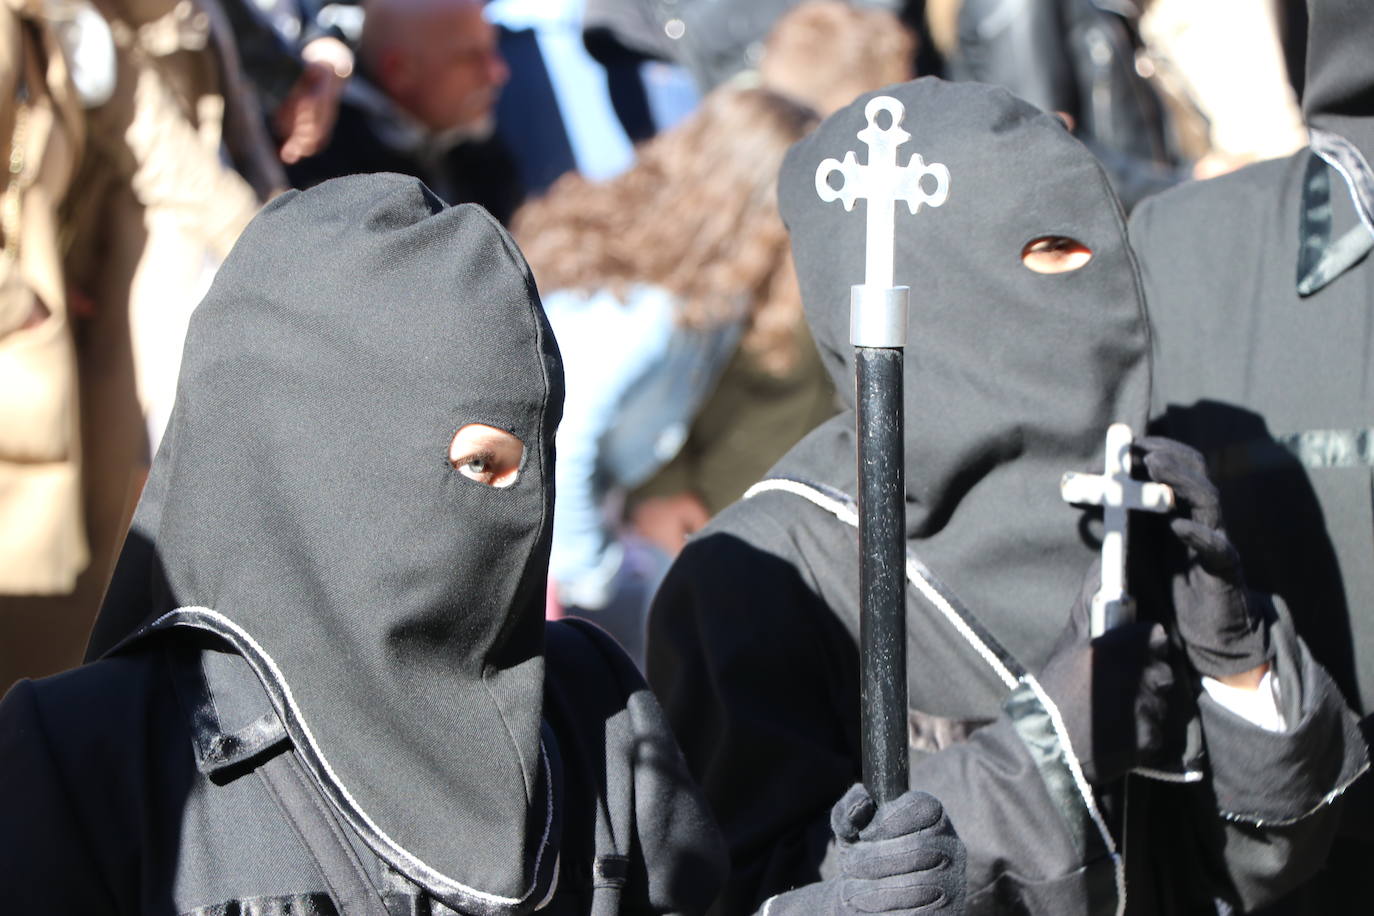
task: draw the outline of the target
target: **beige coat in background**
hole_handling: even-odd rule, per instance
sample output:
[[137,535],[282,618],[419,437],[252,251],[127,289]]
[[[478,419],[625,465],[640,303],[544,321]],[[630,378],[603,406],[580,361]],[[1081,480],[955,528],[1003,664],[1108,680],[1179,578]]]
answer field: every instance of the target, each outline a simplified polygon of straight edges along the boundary
[[[28,123],[17,257],[0,266],[7,302],[0,310],[0,692],[16,677],[44,675],[78,663],[149,462],[151,447],[170,409],[186,322],[209,278],[260,204],[260,195],[220,157],[225,146],[265,193],[284,184],[255,103],[241,81],[231,36],[212,0],[98,0],[94,5],[109,27],[114,89],[105,99],[82,99],[71,79],[69,56],[84,50],[62,45],[60,22],[85,0],[5,0],[4,48],[0,61],[0,98],[15,99],[19,73],[33,73],[27,105],[0,107],[0,141],[10,148],[17,118]],[[23,329],[26,289],[46,303],[52,316],[35,327]],[[236,124],[232,139],[224,135],[225,123]]]
[[3,213],[0,222],[5,251],[0,256],[0,594],[57,594],[71,591],[90,558],[82,522],[76,359],[63,271],[60,208],[65,203],[83,148],[86,121],[55,33],[35,13],[36,3],[8,0],[0,10],[0,98],[16,101],[0,108],[0,136],[5,138]]
[[1307,138],[1296,96],[1288,78],[1280,37],[1278,19],[1273,0],[1153,0],[1141,21],[1141,33],[1162,79],[1187,97],[1207,121],[1207,149],[1203,150],[1231,169],[1256,160],[1287,156],[1306,145]]

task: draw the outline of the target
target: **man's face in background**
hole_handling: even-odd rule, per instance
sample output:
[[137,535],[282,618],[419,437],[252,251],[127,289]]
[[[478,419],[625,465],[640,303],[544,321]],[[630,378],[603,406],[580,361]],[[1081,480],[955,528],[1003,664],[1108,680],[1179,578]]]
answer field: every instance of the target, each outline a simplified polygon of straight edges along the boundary
[[402,22],[387,23],[395,30],[383,64],[383,88],[402,107],[434,133],[460,129],[477,137],[491,133],[494,107],[501,88],[509,78],[509,70],[498,49],[496,29],[484,18],[482,4],[476,0],[431,0],[420,9],[407,9]]

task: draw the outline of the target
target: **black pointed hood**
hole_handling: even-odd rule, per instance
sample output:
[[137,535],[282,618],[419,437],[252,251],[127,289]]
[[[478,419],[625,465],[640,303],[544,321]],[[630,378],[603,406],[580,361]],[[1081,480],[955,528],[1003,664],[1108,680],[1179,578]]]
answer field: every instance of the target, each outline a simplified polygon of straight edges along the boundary
[[[91,655],[136,644],[170,627],[198,627],[221,635],[254,666],[308,769],[340,813],[383,859],[462,913],[529,912],[548,894],[556,870],[555,782],[541,738],[545,575],[552,508],[552,442],[562,403],[561,364],[526,264],[506,232],[480,207],[448,208],[415,179],[384,175],[341,179],[275,199],[248,227],[191,320],[174,411],[93,638]],[[526,446],[518,480],[507,489],[489,488],[460,474],[447,460],[454,432],[472,422],[509,430]]]
[[1368,160],[1374,161],[1374,5],[1367,0],[1308,0],[1309,18],[1305,84],[1302,103],[1304,118],[1308,125],[1339,134],[1354,143]]
[[[917,154],[950,170],[948,201],[912,215],[900,204],[896,216],[895,283],[911,287],[908,343],[905,353],[905,449],[908,539],[919,555],[1026,666],[1042,664],[1067,615],[1098,547],[1080,527],[1082,512],[1060,501],[1059,480],[1065,470],[1101,470],[1107,425],[1120,420],[1143,432],[1148,410],[1149,351],[1144,302],[1120,207],[1097,160],[1058,121],[998,88],[926,78],[861,96],[792,148],[781,171],[779,199],[790,234],[808,321],[848,410],[813,433],[780,463],[777,471],[857,492],[853,431],[853,351],[849,341],[849,286],[864,280],[865,203],[847,213],[839,203],[823,203],[814,188],[817,164],[853,149],[862,163],[867,152],[855,135],[866,125],[865,106],[876,95],[893,96],[905,106],[904,127],[913,137],[899,148],[899,163]],[[1035,274],[1020,262],[1024,245],[1043,236],[1068,236],[1089,246],[1095,256],[1080,270],[1056,275]],[[948,710],[978,707],[976,701],[950,693]],[[910,638],[919,645],[923,626],[913,619]]]

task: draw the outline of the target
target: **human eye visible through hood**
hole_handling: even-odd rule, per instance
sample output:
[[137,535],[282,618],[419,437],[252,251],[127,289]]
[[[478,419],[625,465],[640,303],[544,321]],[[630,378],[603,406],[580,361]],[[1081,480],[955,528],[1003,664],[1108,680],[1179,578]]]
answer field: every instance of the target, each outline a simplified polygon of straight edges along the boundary
[[1085,266],[1093,257],[1092,250],[1077,240],[1066,236],[1042,236],[1027,243],[1022,250],[1021,257],[1023,264],[1032,271],[1044,274],[1053,274],[1070,272]]
[[455,434],[449,446],[449,461],[462,475],[480,483],[497,488],[509,487],[517,481],[524,452],[523,442],[512,433],[484,424],[474,423],[463,426]]

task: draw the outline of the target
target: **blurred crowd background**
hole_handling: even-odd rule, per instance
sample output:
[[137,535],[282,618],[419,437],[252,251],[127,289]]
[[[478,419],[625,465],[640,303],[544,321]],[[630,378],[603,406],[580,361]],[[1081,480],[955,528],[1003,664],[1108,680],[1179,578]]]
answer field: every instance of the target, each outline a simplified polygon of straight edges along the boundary
[[549,612],[593,615],[638,655],[646,599],[680,544],[836,407],[805,325],[773,184],[787,146],[856,95],[921,74],[998,83],[1060,117],[1103,161],[1125,206],[1179,182],[1209,178],[1255,160],[1287,155],[1307,143],[1299,111],[1306,17],[1302,0],[886,0],[370,0],[317,5],[316,0],[5,0],[0,19],[0,140],[7,149],[0,238],[0,693],[17,677],[45,675],[77,664],[126,526],[171,408],[186,320],[254,212],[280,192],[363,171],[415,174],[448,203],[478,202],[510,227],[531,263],[567,364],[568,406],[559,436],[558,503]]

